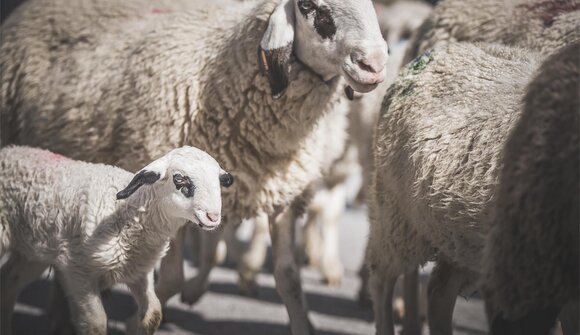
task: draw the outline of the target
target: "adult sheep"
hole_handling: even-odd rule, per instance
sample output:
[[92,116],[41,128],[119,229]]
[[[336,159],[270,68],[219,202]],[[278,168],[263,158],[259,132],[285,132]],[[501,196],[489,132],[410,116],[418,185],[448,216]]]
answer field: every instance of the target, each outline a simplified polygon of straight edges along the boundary
[[[290,232],[292,228],[290,205],[319,174],[323,159],[324,141],[319,141],[331,121],[344,119],[345,111],[337,107],[343,98],[342,76],[355,91],[371,91],[384,79],[387,53],[370,0],[356,1],[265,0],[256,5],[251,3],[212,5],[194,11],[167,9],[149,0],[116,1],[32,0],[15,11],[2,28],[3,43],[0,49],[0,60],[4,76],[1,85],[2,142],[35,145],[87,161],[111,163],[132,170],[171,147],[187,144],[199,147],[218,159],[236,178],[236,184],[223,195],[223,209],[229,222],[235,223],[263,212],[268,214],[274,245],[276,287],[288,309],[293,334],[307,334],[313,332],[305,308],[297,269],[291,249]],[[181,281],[167,283],[162,275],[156,291],[163,302],[181,287]],[[164,261],[166,271],[179,272],[183,264],[174,261],[181,251],[173,245]],[[220,237],[216,234],[203,238],[217,242]],[[207,283],[207,275],[200,282]]]
[[447,0],[438,4],[411,39],[411,44],[404,61],[405,64],[432,48],[451,42],[481,42],[498,43],[532,49],[547,55],[564,46],[580,40],[580,30],[577,25],[580,20],[580,0],[516,0],[512,1],[498,0]]
[[489,231],[482,263],[484,267],[482,285],[492,334],[547,334],[554,325],[557,315],[567,303],[577,305],[569,323],[563,322],[565,334],[578,334],[579,264],[579,203],[579,168],[580,76],[580,43],[565,48],[546,60],[534,80],[527,86],[522,115],[506,143],[503,153],[504,161],[495,198],[490,210]]
[[371,272],[370,285],[376,316],[377,334],[394,334],[391,302],[395,281],[400,274],[412,272],[428,260],[437,260],[437,265],[431,276],[428,289],[428,319],[432,334],[451,334],[451,319],[456,296],[473,285],[480,270],[480,259],[486,227],[481,223],[494,191],[501,159],[501,149],[511,128],[518,118],[525,86],[537,68],[541,56],[528,50],[497,45],[475,45],[464,43],[453,43],[426,54],[409,65],[389,90],[385,97],[375,133],[374,169],[370,203],[370,231],[366,260]]

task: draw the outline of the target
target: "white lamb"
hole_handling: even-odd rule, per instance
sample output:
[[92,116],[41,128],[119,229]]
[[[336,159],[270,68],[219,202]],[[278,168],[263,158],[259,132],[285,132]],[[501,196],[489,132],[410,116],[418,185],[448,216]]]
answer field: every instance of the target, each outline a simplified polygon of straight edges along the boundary
[[230,186],[233,180],[208,153],[192,147],[183,147],[172,151],[148,165],[134,175],[117,167],[76,161],[44,150],[26,147],[8,147],[0,150],[0,257],[9,251],[9,258],[0,271],[2,334],[10,335],[12,311],[20,290],[39,276],[49,266],[54,266],[68,297],[74,325],[79,334],[106,334],[107,322],[100,296],[101,291],[118,283],[126,283],[134,296],[139,310],[127,323],[128,333],[153,334],[161,320],[161,305],[154,291],[153,270],[155,264],[165,252],[170,240],[187,221],[194,222],[205,230],[214,230],[221,223],[221,186]]
[[[366,92],[372,90],[384,79],[387,50],[370,0],[264,0],[259,3],[218,5],[210,4],[194,11],[164,7],[163,1],[139,0],[122,1],[56,0],[29,0],[14,12],[2,28],[3,43],[0,47],[0,64],[4,75],[0,87],[0,113],[3,118],[2,142],[36,145],[86,161],[112,163],[132,171],[170,147],[188,144],[203,148],[236,175],[236,184],[224,194],[224,210],[228,213],[227,222],[235,223],[266,213],[273,233],[276,287],[288,309],[293,334],[311,333],[290,240],[293,223],[289,205],[318,177],[324,164],[326,129],[345,122],[346,110],[338,107],[344,98],[342,76],[355,91]],[[162,263],[162,272],[156,290],[162,302],[181,289],[183,280],[180,241],[178,237]],[[186,285],[182,298],[189,303],[197,300],[205,288],[215,252],[204,252],[208,257],[195,280],[195,286]],[[210,249],[218,243],[219,233],[204,238]],[[338,126],[335,133],[340,143],[345,131]]]

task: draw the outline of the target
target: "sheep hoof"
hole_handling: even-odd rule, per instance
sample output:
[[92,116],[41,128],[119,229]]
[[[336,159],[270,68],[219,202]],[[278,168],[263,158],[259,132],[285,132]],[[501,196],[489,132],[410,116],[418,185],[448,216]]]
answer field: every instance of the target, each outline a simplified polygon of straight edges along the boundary
[[255,280],[250,280],[241,278],[240,276],[239,285],[240,294],[244,296],[251,297],[257,297],[259,287]]
[[341,263],[337,260],[332,260],[334,261],[324,262],[321,264],[321,268],[323,276],[323,282],[330,286],[340,286],[343,276],[344,271]]

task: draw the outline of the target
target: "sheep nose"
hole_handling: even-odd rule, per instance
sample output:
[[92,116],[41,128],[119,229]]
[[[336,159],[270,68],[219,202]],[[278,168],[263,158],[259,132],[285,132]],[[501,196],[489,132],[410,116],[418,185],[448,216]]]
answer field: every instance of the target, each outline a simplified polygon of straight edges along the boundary
[[380,49],[376,49],[368,53],[356,52],[351,53],[351,59],[358,67],[364,71],[372,73],[378,73],[382,72],[386,65],[388,56],[386,52]]
[[220,214],[218,213],[208,213],[210,212],[206,213],[206,216],[210,222],[217,222],[220,218]]

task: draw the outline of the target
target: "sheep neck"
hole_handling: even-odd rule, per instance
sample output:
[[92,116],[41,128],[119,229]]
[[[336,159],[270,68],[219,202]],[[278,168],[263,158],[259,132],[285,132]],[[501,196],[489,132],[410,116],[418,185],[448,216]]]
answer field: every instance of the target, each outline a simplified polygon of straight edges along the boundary
[[[179,223],[166,217],[160,209],[155,196],[155,191],[153,187],[146,187],[139,190],[125,201],[120,204],[115,214],[106,218],[92,236],[88,243],[94,245],[99,252],[95,253],[93,257],[94,263],[90,266],[107,270],[102,285],[106,287],[118,282],[126,281],[145,274],[151,270],[157,260],[161,257],[168,245],[170,239],[185,222]],[[88,250],[95,250],[89,245]]]
[[[199,95],[190,97],[191,104],[198,104],[200,112],[192,124],[190,134],[203,133],[202,140],[195,136],[194,141],[205,141],[199,145],[208,148],[215,147],[217,142],[220,146],[216,151],[238,150],[248,151],[258,160],[268,159],[272,164],[278,159],[284,160],[296,153],[304,144],[304,140],[312,133],[319,121],[331,107],[332,99],[337,97],[338,76],[326,82],[318,75],[294,58],[291,63],[290,83],[284,96],[277,100],[272,98],[269,84],[266,77],[260,73],[258,61],[258,47],[267,25],[270,12],[267,4],[258,8],[258,13],[249,15],[236,24],[234,32],[215,39],[222,42],[217,48],[217,54],[210,57],[202,75]],[[217,122],[220,128],[207,127]]]

